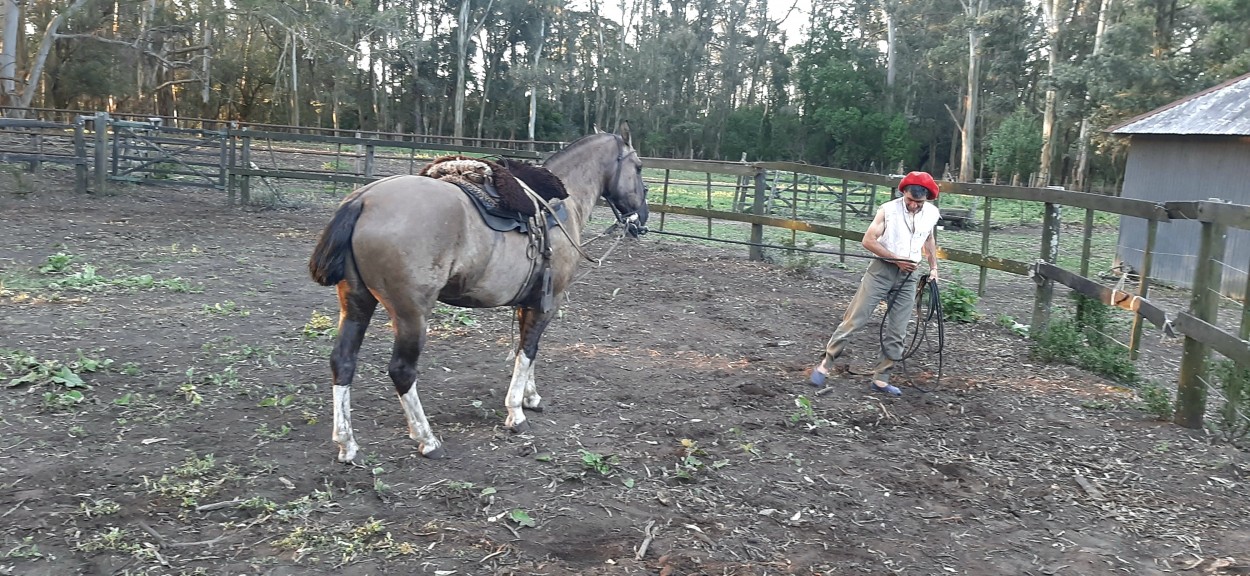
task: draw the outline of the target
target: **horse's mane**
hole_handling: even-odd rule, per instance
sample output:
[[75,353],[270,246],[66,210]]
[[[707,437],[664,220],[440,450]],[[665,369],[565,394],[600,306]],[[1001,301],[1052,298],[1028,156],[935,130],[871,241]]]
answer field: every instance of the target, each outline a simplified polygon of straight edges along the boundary
[[606,135],[614,137],[619,143],[623,143],[624,141],[623,137],[617,134],[604,132],[597,132],[595,133],[587,134],[570,143],[546,159],[545,163],[549,163],[554,160],[561,157],[574,148],[583,141],[595,137]]

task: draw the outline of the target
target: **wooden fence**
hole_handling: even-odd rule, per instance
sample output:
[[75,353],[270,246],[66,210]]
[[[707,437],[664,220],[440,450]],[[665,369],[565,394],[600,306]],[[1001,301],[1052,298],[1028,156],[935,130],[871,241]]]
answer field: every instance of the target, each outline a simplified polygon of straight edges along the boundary
[[[1055,284],[1135,314],[1128,349],[1135,355],[1146,320],[1168,333],[1178,332],[1185,337],[1174,421],[1189,428],[1202,426],[1211,351],[1216,351],[1244,367],[1250,367],[1250,307],[1244,308],[1236,335],[1217,326],[1221,261],[1228,228],[1250,229],[1250,206],[1205,202],[1153,202],[1047,188],[940,182],[941,192],[981,199],[977,209],[964,208],[967,220],[980,213],[981,251],[940,249],[939,258],[978,267],[981,292],[989,269],[1033,278],[1035,285],[1031,329],[1035,334],[1049,324]],[[172,180],[226,191],[226,202],[250,203],[253,178],[360,184],[398,173],[415,173],[435,154],[476,154],[540,160],[564,144],[551,142],[494,141],[495,147],[472,146],[443,138],[375,133],[347,136],[302,129],[244,126],[203,121],[197,127],[171,126],[160,120],[111,119],[107,114],[81,114],[64,121],[0,119],[0,162],[21,164],[33,171],[48,163],[72,166],[78,192],[104,192],[112,181],[147,182]],[[892,191],[900,177],[784,162],[753,163],[644,158],[652,190],[651,211],[658,215],[661,230],[668,214],[706,218],[710,240],[714,221],[747,224],[750,259],[764,259],[766,227],[838,238],[844,255],[847,241],[859,242],[863,234],[848,227],[847,217],[871,214],[877,186]],[[1149,301],[1151,263],[1158,223],[1177,219],[1202,222],[1201,250],[1188,311],[1171,318]],[[1148,235],[1136,294],[1103,285],[1088,275],[1095,211],[1146,220]],[[991,217],[995,200],[1015,200],[1041,205],[1042,215],[1037,261],[1027,262],[990,255]],[[1080,270],[1068,270],[1056,265],[1061,227],[1060,206],[1084,210]],[[800,183],[814,179],[830,179],[804,189],[809,205],[814,194],[833,197],[841,206],[837,225],[798,218]],[[702,207],[669,202],[676,174],[685,174],[685,182],[706,185],[707,200]],[[725,209],[713,209],[714,174],[718,185],[733,189],[733,205]],[[781,199],[780,184],[794,181],[789,200]],[[778,216],[777,203],[788,206],[791,217]]]

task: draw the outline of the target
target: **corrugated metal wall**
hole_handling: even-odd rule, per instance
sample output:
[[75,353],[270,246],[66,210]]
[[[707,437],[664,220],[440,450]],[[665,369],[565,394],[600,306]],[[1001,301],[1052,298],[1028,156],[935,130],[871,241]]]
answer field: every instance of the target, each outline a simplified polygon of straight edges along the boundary
[[[1162,202],[1219,199],[1239,204],[1250,204],[1250,138],[1141,135],[1132,136],[1123,189],[1124,197]],[[1196,222],[1173,222],[1159,224],[1151,277],[1172,285],[1187,287],[1191,285],[1199,248],[1200,224]],[[1223,293],[1239,300],[1245,296],[1247,270],[1250,266],[1250,231],[1230,229],[1223,272]],[[1146,239],[1146,221],[1138,218],[1123,217],[1118,244],[1118,259],[1139,271]]]

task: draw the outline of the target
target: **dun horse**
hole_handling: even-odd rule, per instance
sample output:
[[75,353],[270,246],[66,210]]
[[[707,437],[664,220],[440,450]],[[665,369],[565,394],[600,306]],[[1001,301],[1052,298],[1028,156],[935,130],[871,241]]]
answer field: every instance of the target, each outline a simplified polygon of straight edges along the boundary
[[533,245],[531,235],[496,231],[486,226],[471,198],[454,184],[422,176],[397,176],[368,184],[346,197],[323,232],[308,265],[313,279],[324,286],[336,286],[340,309],[337,340],[330,359],[333,382],[333,436],[342,462],[354,460],[358,450],[351,423],[350,389],[362,340],[379,301],[392,319],[395,339],[388,372],[396,389],[412,437],[425,457],[436,458],[446,456],[426,417],[417,391],[417,362],[427,338],[427,323],[437,301],[463,307],[515,306],[520,330],[511,380],[505,400],[507,427],[521,433],[530,427],[523,409],[542,410],[533,365],[543,331],[552,318],[582,256],[578,241],[598,198],[603,197],[632,236],[644,231],[648,213],[641,161],[627,139],[612,133],[596,133],[581,138],[549,158],[543,166],[561,180],[569,196],[563,201],[569,217],[547,232],[549,251],[544,267],[534,263],[545,257]]

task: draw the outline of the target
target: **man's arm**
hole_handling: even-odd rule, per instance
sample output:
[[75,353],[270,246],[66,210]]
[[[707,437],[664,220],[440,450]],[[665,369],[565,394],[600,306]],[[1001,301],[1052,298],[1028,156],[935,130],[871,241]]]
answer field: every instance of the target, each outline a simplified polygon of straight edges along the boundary
[[929,274],[930,280],[938,280],[938,272],[936,250],[936,243],[934,234],[931,232],[924,244],[923,249],[925,255],[929,266]]

